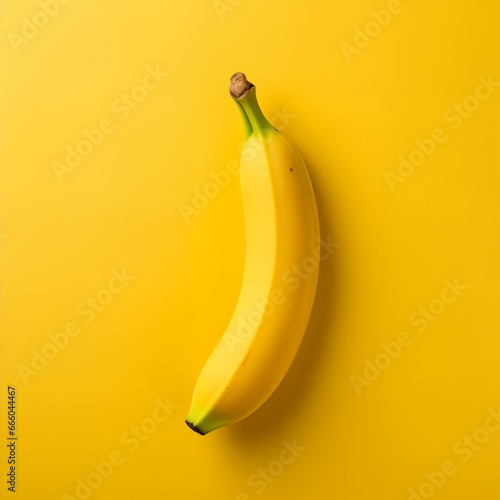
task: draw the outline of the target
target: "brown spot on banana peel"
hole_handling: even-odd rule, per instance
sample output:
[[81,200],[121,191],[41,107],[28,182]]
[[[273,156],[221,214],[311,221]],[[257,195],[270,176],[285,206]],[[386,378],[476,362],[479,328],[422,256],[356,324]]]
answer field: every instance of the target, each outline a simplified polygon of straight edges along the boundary
[[250,349],[246,356],[241,365],[242,366],[243,366],[248,358],[248,357],[250,353]]

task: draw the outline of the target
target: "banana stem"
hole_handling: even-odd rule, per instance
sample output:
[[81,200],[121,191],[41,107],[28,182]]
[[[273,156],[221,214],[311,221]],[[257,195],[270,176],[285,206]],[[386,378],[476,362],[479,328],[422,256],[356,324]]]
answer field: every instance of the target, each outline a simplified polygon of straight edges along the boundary
[[249,131],[249,126],[252,130],[252,132],[262,137],[268,130],[274,130],[270,123],[266,119],[259,106],[256,96],[256,90],[254,85],[247,80],[245,74],[240,72],[235,74],[231,77],[231,81],[229,89],[231,97],[239,104],[240,111],[243,117],[246,135]]
[[273,130],[273,128],[265,117],[261,110],[257,100],[255,87],[253,87],[238,100],[246,113],[250,122],[254,132],[261,136],[265,134],[268,130]]
[[252,135],[253,131],[253,129],[250,121],[243,107],[240,102],[236,99],[233,98],[240,112],[241,116],[243,120],[245,139],[245,142]]

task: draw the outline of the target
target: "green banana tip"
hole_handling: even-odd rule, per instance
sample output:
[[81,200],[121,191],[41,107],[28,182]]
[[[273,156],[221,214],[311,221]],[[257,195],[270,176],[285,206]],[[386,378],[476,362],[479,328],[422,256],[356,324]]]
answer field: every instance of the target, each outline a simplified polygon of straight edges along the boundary
[[203,436],[206,433],[203,433],[200,429],[195,426],[190,422],[187,420],[185,420],[185,422],[188,426],[190,428],[195,432]]
[[246,79],[246,75],[241,72],[237,72],[231,76],[229,90],[231,96],[235,99],[239,99],[245,95],[248,91],[254,87],[254,85]]

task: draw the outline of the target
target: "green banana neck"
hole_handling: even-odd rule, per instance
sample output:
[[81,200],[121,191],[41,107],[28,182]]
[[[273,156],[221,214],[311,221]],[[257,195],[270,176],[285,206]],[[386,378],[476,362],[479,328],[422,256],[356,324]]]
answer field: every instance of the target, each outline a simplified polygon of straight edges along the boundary
[[253,86],[249,91],[244,94],[241,98],[235,99],[243,119],[245,132],[245,138],[247,139],[254,133],[260,137],[264,137],[271,131],[275,130],[265,117],[261,110],[256,97],[256,90]]
[[250,121],[243,107],[240,102],[236,99],[234,99],[235,102],[241,115],[243,121],[244,129],[245,141],[249,139],[249,138],[253,133],[253,129]]

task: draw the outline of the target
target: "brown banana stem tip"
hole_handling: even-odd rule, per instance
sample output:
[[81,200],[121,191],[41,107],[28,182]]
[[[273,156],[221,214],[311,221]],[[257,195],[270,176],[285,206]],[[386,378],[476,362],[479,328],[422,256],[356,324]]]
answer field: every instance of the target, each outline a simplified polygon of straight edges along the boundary
[[230,93],[233,98],[238,99],[244,96],[250,89],[255,86],[247,80],[245,74],[241,72],[237,72],[231,76],[231,80],[229,88]]

